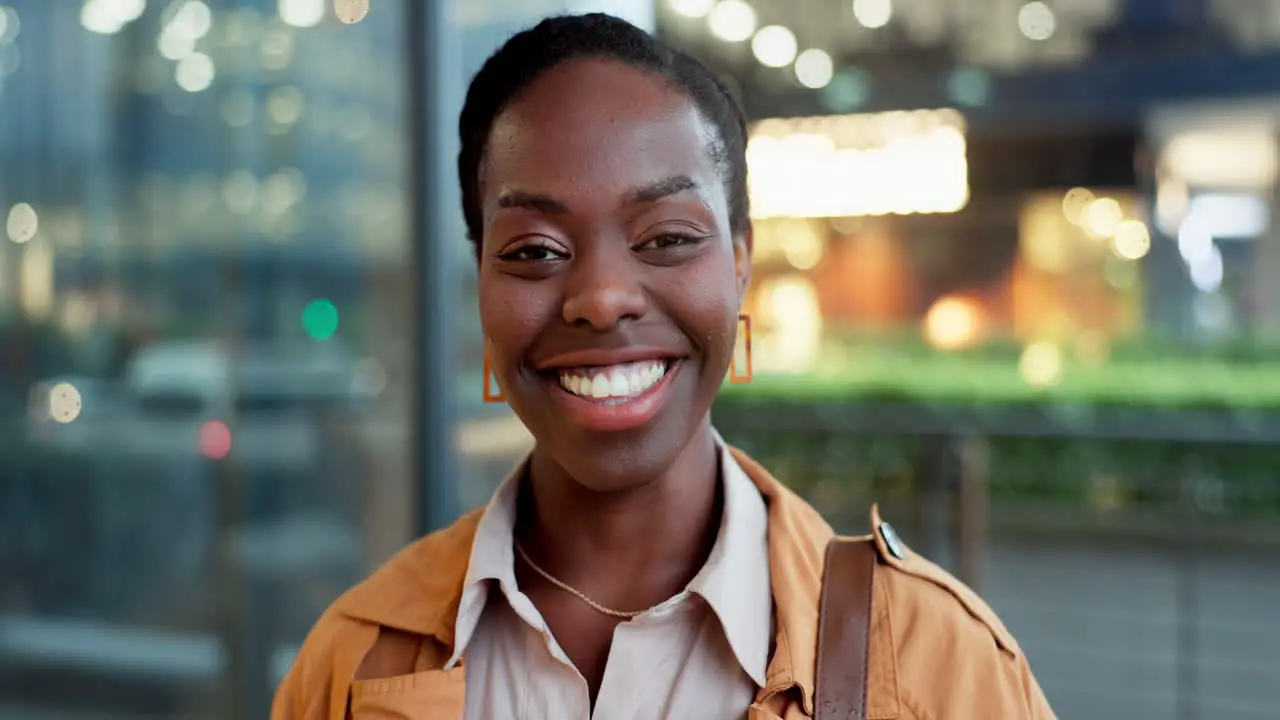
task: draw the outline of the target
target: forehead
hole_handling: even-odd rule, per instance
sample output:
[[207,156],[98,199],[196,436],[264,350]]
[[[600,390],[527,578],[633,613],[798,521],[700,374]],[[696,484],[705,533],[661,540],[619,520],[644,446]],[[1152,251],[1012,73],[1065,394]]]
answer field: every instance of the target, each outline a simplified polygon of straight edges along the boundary
[[716,167],[708,150],[716,136],[691,99],[658,76],[610,60],[574,60],[552,68],[535,79],[497,119],[489,139],[483,171],[485,197],[491,198],[508,190],[533,191],[584,202],[613,200],[637,186],[671,176],[688,175],[706,189],[715,186]]

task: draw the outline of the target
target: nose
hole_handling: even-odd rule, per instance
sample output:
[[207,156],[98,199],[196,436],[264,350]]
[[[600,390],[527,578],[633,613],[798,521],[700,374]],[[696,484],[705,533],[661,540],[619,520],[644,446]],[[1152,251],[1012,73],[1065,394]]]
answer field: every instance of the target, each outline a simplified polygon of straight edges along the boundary
[[599,331],[611,331],[624,321],[641,319],[648,311],[648,301],[629,250],[624,244],[620,249],[598,247],[584,250],[575,257],[570,268],[562,312],[564,321],[574,327]]

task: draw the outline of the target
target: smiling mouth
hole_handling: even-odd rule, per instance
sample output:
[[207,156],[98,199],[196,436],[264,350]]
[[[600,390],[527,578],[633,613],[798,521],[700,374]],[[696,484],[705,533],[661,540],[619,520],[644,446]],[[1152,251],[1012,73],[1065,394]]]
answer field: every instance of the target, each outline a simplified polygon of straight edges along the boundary
[[557,370],[558,385],[564,391],[576,397],[592,402],[604,404],[621,404],[635,400],[660,383],[675,365],[674,361],[666,359],[656,359],[622,364]]

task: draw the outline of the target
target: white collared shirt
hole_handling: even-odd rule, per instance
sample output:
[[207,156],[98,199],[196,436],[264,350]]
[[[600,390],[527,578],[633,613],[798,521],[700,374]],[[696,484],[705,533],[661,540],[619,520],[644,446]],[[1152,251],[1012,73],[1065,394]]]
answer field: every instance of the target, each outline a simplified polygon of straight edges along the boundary
[[[764,685],[772,633],[773,609],[768,561],[767,509],[759,490],[720,442],[721,479],[724,484],[724,508],[718,535],[704,567],[681,593],[616,628],[593,714],[587,683],[552,636],[538,610],[516,584],[514,560],[513,531],[522,465],[497,489],[478,526],[457,618],[454,655],[446,667],[453,667],[466,653],[466,720],[648,720],[671,719],[724,720],[743,718],[758,689]],[[490,581],[495,581],[502,593],[489,597]]]

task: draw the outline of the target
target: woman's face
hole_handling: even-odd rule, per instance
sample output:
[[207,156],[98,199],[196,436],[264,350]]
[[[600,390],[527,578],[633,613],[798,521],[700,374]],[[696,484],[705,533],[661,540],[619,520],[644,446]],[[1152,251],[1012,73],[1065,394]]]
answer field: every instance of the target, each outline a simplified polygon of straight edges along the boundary
[[509,403],[535,437],[538,447],[584,487],[604,491],[637,486],[669,468],[704,421],[731,361],[739,306],[749,279],[750,237],[732,237],[724,179],[710,152],[718,137],[688,97],[657,77],[610,60],[574,60],[547,71],[526,88],[495,121],[480,174],[484,225],[479,288],[480,313],[493,368]]

